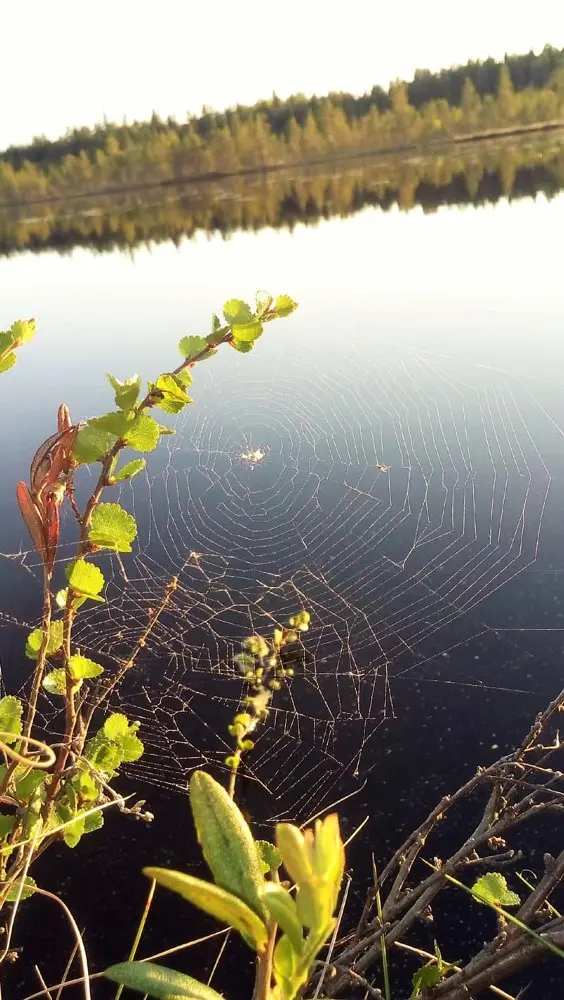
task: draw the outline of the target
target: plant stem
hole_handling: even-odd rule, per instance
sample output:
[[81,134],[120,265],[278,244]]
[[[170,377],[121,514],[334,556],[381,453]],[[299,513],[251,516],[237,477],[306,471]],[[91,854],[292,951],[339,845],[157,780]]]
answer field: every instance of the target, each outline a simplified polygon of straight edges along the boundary
[[50,590],[51,576],[44,562],[43,567],[43,606],[41,627],[43,631],[42,640],[34,672],[33,684],[28,703],[22,733],[26,738],[30,735],[34,723],[38,699],[46,663],[52,612],[51,594]]

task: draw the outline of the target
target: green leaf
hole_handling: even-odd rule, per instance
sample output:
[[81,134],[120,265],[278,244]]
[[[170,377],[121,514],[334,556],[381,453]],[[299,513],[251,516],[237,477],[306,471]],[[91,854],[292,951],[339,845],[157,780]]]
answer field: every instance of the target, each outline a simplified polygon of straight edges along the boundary
[[266,882],[264,889],[264,903],[269,915],[282,929],[289,939],[295,952],[300,955],[304,943],[303,938],[302,925],[298,916],[296,902],[287,890],[279,884],[272,882]]
[[[47,647],[47,656],[52,655],[61,648],[63,641],[63,621],[60,619],[51,622]],[[43,628],[37,628],[30,633],[26,641],[25,654],[27,658],[37,660],[43,637]]]
[[190,368],[184,368],[173,376],[177,383],[179,383],[183,389],[187,388],[191,385],[193,380]]
[[120,740],[129,733],[129,722],[126,716],[120,713],[114,713],[105,720],[103,727],[103,732],[106,737],[111,740]]
[[66,574],[69,585],[72,589],[92,600],[103,602],[103,598],[98,596],[104,585],[104,578],[102,572],[95,564],[87,562],[83,559],[78,559],[69,564],[66,568]]
[[0,359],[0,374],[8,370],[13,367],[16,362],[16,356],[15,352],[11,352]]
[[146,460],[142,458],[138,458],[127,462],[119,471],[112,473],[112,480],[115,482],[120,482],[130,480],[146,467]]
[[189,403],[194,402],[186,393],[182,384],[181,380],[171,374],[164,374],[159,377],[154,385],[150,386],[151,390],[156,389],[163,396],[154,404],[159,408],[168,413],[178,413]]
[[249,305],[241,299],[231,299],[224,304],[223,313],[227,324],[231,326],[234,324],[247,324],[252,322],[255,318]]
[[307,976],[307,971],[303,976],[300,983],[293,982],[296,970],[298,958],[287,935],[282,935],[279,939],[274,950],[273,963],[275,977],[276,981],[282,988],[282,993],[283,997],[294,997],[298,988]]
[[110,434],[115,438],[122,438],[135,419],[135,415],[134,411],[116,410],[118,411],[112,411],[99,417],[91,418],[87,425],[99,431]]
[[246,324],[232,324],[232,331],[234,339],[239,343],[244,342],[254,343],[254,341],[260,337],[263,331],[263,326],[261,322],[255,319],[253,322]]
[[126,444],[133,449],[138,451],[147,452],[154,450],[158,442],[161,431],[158,423],[150,416],[144,413],[139,413],[131,423],[123,437]]
[[217,885],[243,899],[255,913],[263,917],[265,912],[262,897],[264,881],[260,866],[259,853],[250,829],[237,805],[230,797],[225,788],[204,771],[194,771],[189,782],[189,796],[198,838],[204,857],[212,872]]
[[[36,883],[34,879],[28,876],[25,879],[23,888],[19,899],[24,900],[33,895],[36,887]],[[10,903],[15,902],[18,896],[21,879],[19,879],[13,883],[6,896],[6,902]]]
[[[282,865],[282,856],[276,846],[267,841],[261,840],[257,840],[256,845],[260,856],[263,873],[271,871],[275,871]],[[250,660],[253,665],[254,663],[251,657],[245,657],[245,654],[239,654]]]
[[231,341],[231,346],[236,350],[241,353],[246,353],[250,352],[253,348],[255,342],[249,342],[242,340],[240,341],[235,339]]
[[19,346],[27,342],[32,339],[36,332],[36,323],[35,319],[25,321],[23,320],[15,321],[9,329],[13,339],[14,346]]
[[521,901],[519,896],[508,888],[506,878],[498,872],[491,872],[481,876],[471,887],[471,891],[476,901],[486,904],[491,904],[499,906],[514,906],[519,905]]
[[442,981],[443,973],[439,965],[435,964],[427,964],[415,972],[412,977],[412,981],[413,989],[409,1000],[415,1000],[425,988],[434,986]]
[[73,448],[73,457],[80,463],[89,463],[101,460],[113,446],[116,440],[116,436],[103,430],[92,422],[89,422],[79,430]]
[[49,693],[55,695],[66,695],[66,672],[64,668],[57,668],[44,676],[42,683],[43,688]]
[[104,976],[115,982],[159,1000],[208,1000],[225,1000],[215,990],[185,974],[166,968],[150,962],[125,962],[113,966],[106,970]]
[[12,830],[14,826],[16,817],[14,815],[0,814],[0,839],[4,840]]
[[132,552],[131,543],[137,535],[137,527],[134,517],[126,511],[117,503],[100,503],[94,509],[91,520],[91,526],[88,533],[89,540],[97,546],[108,548],[118,552]]
[[218,886],[177,871],[153,867],[143,869],[145,875],[175,892],[205,912],[238,931],[249,946],[255,950],[262,951],[267,943],[268,936],[265,924],[255,912],[242,900]]
[[185,359],[190,359],[205,351],[208,345],[206,338],[199,336],[186,336],[181,339],[178,345],[179,351]]
[[208,342],[214,343],[215,341],[214,339],[217,333],[221,328],[222,324],[218,316],[214,313],[212,314],[211,337],[207,338]]
[[141,387],[141,377],[136,375],[129,379],[122,381],[109,374],[105,375],[115,392],[115,401],[117,406],[123,410],[131,410],[136,405]]
[[74,654],[69,658],[68,663],[69,671],[74,680],[79,680],[91,678],[98,676],[103,672],[104,668],[99,664],[79,654]]
[[297,304],[289,295],[278,295],[274,304],[274,310],[277,316],[281,318],[289,315],[297,308]]
[[0,699],[0,738],[4,743],[9,744],[14,743],[22,731],[22,721],[23,706],[20,700],[14,696],[8,695]]
[[84,817],[84,832],[85,834],[97,831],[103,827],[104,823],[104,817],[103,812],[101,810],[91,813]]
[[29,770],[24,767],[16,769],[15,776],[15,789],[18,800],[22,802],[26,802],[31,798],[35,791],[45,783],[47,776],[45,771],[34,769]]

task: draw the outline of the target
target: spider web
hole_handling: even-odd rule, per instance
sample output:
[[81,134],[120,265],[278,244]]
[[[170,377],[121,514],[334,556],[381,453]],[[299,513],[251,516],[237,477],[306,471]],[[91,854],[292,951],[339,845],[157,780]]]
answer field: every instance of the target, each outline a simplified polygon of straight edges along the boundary
[[[133,778],[171,790],[184,789],[191,770],[205,762],[220,765],[231,746],[226,727],[240,703],[245,687],[232,659],[244,636],[267,631],[303,606],[311,612],[313,625],[303,641],[312,657],[278,696],[248,760],[249,774],[275,796],[278,816],[310,813],[330,803],[338,777],[348,773],[353,788],[370,768],[369,743],[382,725],[402,712],[402,681],[413,678],[488,688],[487,677],[457,668],[455,652],[474,637],[497,632],[488,611],[495,593],[536,562],[556,458],[562,454],[562,432],[536,397],[535,383],[497,370],[385,344],[378,353],[359,351],[341,365],[336,350],[325,347],[323,366],[303,354],[273,361],[229,355],[227,371],[211,364],[198,369],[197,403],[176,420],[176,437],[166,438],[143,474],[122,488],[120,501],[135,513],[141,531],[135,553],[124,562],[108,556],[104,571],[111,576],[106,603],[82,612],[73,635],[83,653],[122,662],[140,639],[172,576],[178,582],[114,704],[141,723],[146,752],[132,770]],[[33,568],[33,556],[24,552],[22,562]]]

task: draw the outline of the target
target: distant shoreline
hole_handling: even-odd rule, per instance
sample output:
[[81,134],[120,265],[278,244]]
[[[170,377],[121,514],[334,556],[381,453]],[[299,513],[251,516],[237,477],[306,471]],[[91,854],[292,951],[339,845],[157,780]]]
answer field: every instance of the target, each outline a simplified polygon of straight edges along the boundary
[[213,171],[191,175],[171,177],[132,184],[93,188],[87,191],[51,194],[31,199],[0,201],[0,209],[11,209],[40,204],[74,201],[100,196],[125,194],[132,192],[182,185],[205,184],[241,176],[265,174],[286,169],[296,169],[325,163],[329,164],[371,157],[372,159],[391,154],[405,154],[426,156],[461,145],[485,143],[491,140],[538,133],[564,131],[564,119],[550,121],[492,129],[484,131],[457,135],[447,139],[432,140],[424,145],[407,144],[375,149],[349,150],[338,151],[309,159],[290,162],[266,164],[229,171]]

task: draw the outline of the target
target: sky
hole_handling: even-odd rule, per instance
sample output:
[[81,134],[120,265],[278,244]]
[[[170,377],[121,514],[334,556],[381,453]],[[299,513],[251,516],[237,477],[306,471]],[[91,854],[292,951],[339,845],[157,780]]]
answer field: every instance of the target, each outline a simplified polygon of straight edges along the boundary
[[340,90],[363,93],[376,83],[387,86],[392,78],[410,78],[418,67],[437,69],[477,58],[541,49],[547,43],[564,47],[564,0],[536,0],[534,6],[521,0],[476,0],[459,6],[450,0],[386,0],[350,0],[333,5],[327,0],[286,0],[281,4],[260,0],[157,0],[98,0],[92,5],[80,0],[0,0],[0,38],[3,46],[0,67],[0,148],[43,134],[53,139],[70,127],[103,120],[144,119],[153,112],[183,120],[188,112],[199,113],[204,103],[218,110],[237,103],[250,103],[276,92],[281,98],[297,92],[308,94]]

